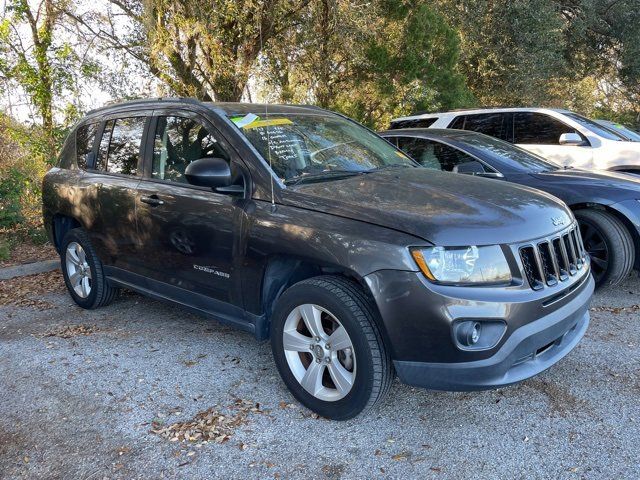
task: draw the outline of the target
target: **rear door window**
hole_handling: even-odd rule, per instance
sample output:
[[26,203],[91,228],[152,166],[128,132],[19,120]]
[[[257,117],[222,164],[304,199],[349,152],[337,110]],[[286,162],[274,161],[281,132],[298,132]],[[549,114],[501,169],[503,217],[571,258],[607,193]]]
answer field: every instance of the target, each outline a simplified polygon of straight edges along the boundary
[[76,135],[76,160],[78,167],[84,170],[88,168],[93,168],[93,147],[95,138],[98,128],[99,123],[91,123],[80,126],[77,130]]
[[514,136],[513,143],[522,144],[560,145],[559,139],[562,134],[567,133],[576,133],[583,137],[577,130],[567,125],[561,121],[545,114],[534,112],[517,112],[514,116],[514,121],[513,132]]
[[[140,150],[146,119],[145,117],[116,118],[111,131],[106,162],[106,172],[136,176],[138,171],[138,165],[140,158]],[[101,147],[108,132],[106,128],[102,140]]]
[[392,122],[390,127],[391,129],[414,128],[428,128],[435,123],[439,119],[436,117],[434,118],[425,118],[417,119],[401,120]]
[[459,116],[449,125],[449,128],[468,130],[477,132],[508,141],[508,133],[509,114],[505,113],[487,113],[485,114],[471,114]]

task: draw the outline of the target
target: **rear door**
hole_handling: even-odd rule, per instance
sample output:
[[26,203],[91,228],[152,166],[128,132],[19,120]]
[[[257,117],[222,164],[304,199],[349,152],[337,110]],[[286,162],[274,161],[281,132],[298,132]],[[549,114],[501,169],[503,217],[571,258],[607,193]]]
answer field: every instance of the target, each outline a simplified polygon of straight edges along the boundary
[[[244,214],[244,194],[220,193],[209,188],[190,185],[185,178],[185,169],[192,162],[201,158],[222,158],[228,161],[239,184],[244,184],[244,174],[232,150],[212,124],[202,116],[186,110],[171,110],[155,111],[149,137],[147,162],[144,178],[138,187],[137,203],[138,229],[141,243],[140,252],[145,268],[145,276],[174,288],[169,292],[170,296],[199,294],[224,303],[241,306],[241,301],[237,296],[237,277],[234,261],[240,227]],[[156,283],[154,288],[166,288]]]
[[135,271],[139,264],[137,253],[138,239],[137,235],[135,206],[136,190],[142,174],[142,140],[145,135],[151,112],[148,112],[124,113],[106,118],[101,122],[96,138],[96,154],[87,155],[81,160],[87,169],[79,182],[81,198],[77,203],[80,215],[85,221],[92,244],[96,249],[105,266]]

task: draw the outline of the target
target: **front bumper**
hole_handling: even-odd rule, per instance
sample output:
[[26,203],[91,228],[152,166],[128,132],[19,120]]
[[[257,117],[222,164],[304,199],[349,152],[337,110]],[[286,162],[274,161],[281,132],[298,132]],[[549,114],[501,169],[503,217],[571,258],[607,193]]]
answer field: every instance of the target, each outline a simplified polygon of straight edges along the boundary
[[[441,288],[419,281],[422,293],[408,285],[416,283],[409,272],[386,274],[393,277],[388,284],[382,278],[385,274],[378,272],[376,278],[369,276],[367,280],[380,310],[385,327],[386,340],[390,343],[395,368],[400,380],[410,385],[437,390],[466,391],[496,388],[518,382],[535,375],[552,366],[569,353],[583,337],[589,322],[589,304],[594,288],[593,276],[585,274],[566,290],[564,296],[556,294],[551,303],[548,295],[524,289],[512,291],[482,292],[478,289],[461,289],[467,298],[453,297],[451,288]],[[500,319],[505,321],[508,327],[503,337],[493,349],[482,351],[463,351],[457,348],[451,337],[451,325],[459,318]],[[480,301],[481,297],[490,297],[491,301]]]

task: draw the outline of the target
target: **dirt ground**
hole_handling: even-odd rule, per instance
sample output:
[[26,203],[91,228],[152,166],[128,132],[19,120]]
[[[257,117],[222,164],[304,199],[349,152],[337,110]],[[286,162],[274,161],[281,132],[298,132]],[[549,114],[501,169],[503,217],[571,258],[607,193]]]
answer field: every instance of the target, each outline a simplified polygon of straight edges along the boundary
[[594,478],[640,478],[640,280],[631,277],[623,286],[594,296],[591,325],[583,341],[569,356],[548,371],[515,387],[479,393],[448,393],[419,390],[396,383],[388,399],[372,413],[344,423],[323,420],[297,405],[277,375],[268,344],[179,308],[127,293],[109,307],[89,312],[76,307],[66,293],[58,272],[0,282],[0,478],[99,478],[258,478]]

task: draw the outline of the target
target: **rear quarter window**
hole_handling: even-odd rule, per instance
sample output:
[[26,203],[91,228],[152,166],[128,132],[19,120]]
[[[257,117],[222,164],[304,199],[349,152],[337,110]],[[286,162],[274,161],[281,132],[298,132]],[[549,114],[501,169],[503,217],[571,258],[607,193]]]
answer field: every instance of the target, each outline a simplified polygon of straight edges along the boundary
[[71,168],[74,161],[75,156],[76,144],[75,140],[76,138],[76,131],[74,130],[66,138],[56,164],[60,168],[68,169]]
[[76,130],[75,147],[75,154],[77,166],[81,169],[85,170],[88,168],[93,168],[93,147],[98,127],[98,123],[91,123],[89,124],[82,125]]
[[435,123],[439,119],[436,117],[434,118],[427,118],[417,119],[403,120],[395,121],[391,123],[390,129],[416,128],[428,128]]

